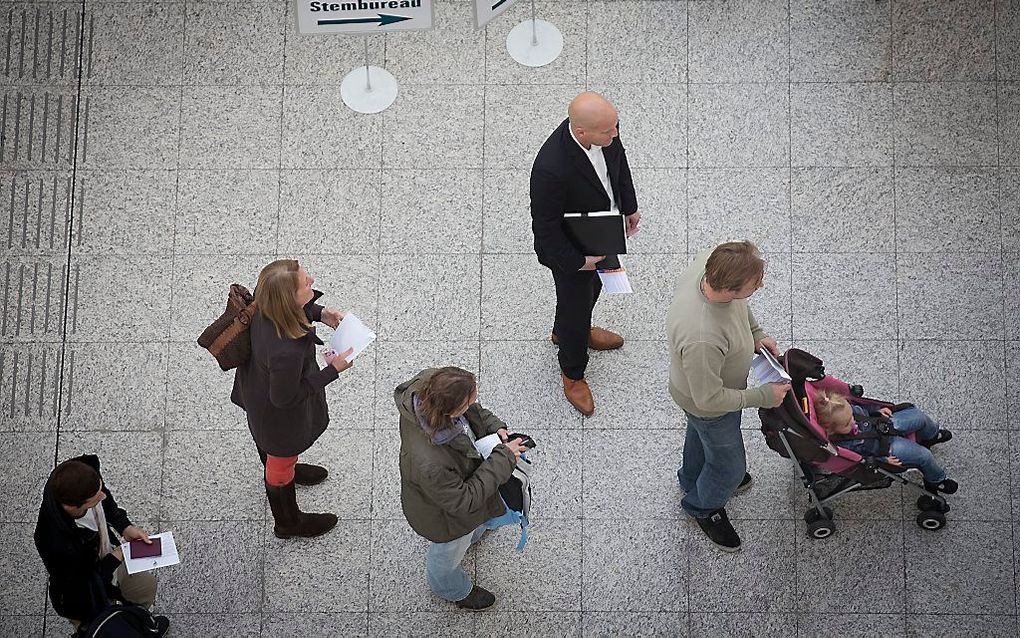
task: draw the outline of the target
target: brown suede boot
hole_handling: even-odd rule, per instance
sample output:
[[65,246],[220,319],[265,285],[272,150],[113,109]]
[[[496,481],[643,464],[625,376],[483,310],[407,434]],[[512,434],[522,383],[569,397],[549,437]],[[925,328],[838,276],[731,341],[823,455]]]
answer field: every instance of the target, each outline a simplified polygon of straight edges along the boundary
[[[598,351],[603,351],[621,348],[625,341],[622,336],[600,327],[591,327],[589,337],[589,348]],[[555,333],[551,333],[550,340],[554,345],[559,345],[558,338]]]
[[571,379],[561,372],[561,376],[564,390],[564,395],[573,407],[585,416],[591,416],[594,411],[594,400],[590,389],[585,379],[575,380]]
[[301,512],[296,501],[295,484],[292,482],[284,486],[272,486],[266,483],[266,493],[275,522],[274,533],[278,538],[285,539],[293,537],[313,537],[321,535],[331,530],[337,523],[338,519],[334,514],[324,513],[307,513]]

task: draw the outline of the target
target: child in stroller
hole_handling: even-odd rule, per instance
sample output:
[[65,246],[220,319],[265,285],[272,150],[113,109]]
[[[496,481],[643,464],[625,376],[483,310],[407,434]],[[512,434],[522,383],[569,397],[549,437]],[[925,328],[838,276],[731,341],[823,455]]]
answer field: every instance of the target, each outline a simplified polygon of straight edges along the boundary
[[[925,446],[948,441],[952,434],[940,429],[911,404],[895,404],[864,396],[864,389],[827,374],[820,358],[792,347],[779,360],[791,379],[791,391],[778,408],[759,409],[761,428],[769,447],[792,462],[808,494],[810,506],[804,516],[809,537],[819,539],[829,537],[836,529],[830,504],[848,493],[889,487],[895,482],[919,491],[917,524],[924,529],[935,530],[944,527],[950,507],[943,495],[954,491],[955,483],[926,481],[922,484],[910,480],[906,467],[879,444],[876,454],[867,448],[874,442],[861,446],[861,454],[853,449],[855,439],[875,439],[874,435],[861,436],[860,431],[843,442],[837,433],[830,441],[830,435],[821,424],[818,411],[820,395],[840,398],[853,408],[858,406],[858,418],[864,421],[875,420],[875,431],[887,420],[900,423],[903,430],[915,429],[902,437],[913,441],[919,433]],[[844,430],[850,425],[844,411],[842,421],[835,419],[837,427]],[[929,478],[940,478],[935,471]]]

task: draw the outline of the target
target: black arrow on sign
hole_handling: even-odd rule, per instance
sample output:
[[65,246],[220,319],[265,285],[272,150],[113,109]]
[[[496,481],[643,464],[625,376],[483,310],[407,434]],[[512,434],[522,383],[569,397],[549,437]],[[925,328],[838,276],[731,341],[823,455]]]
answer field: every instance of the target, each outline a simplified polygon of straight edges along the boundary
[[493,4],[491,8],[493,11],[506,2],[508,1],[506,0],[499,0],[494,4]]
[[317,21],[318,26],[327,25],[360,24],[378,23],[378,27],[413,19],[410,17],[382,14],[378,14],[378,17],[374,18],[329,19],[322,19]]

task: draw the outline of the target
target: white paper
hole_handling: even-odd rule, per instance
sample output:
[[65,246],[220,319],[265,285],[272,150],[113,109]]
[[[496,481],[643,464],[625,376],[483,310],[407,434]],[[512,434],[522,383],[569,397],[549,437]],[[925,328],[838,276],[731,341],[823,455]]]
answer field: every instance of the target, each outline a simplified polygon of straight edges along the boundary
[[761,353],[754,356],[752,362],[752,373],[759,384],[774,383],[787,383],[791,381],[791,377],[789,375],[775,357],[762,345]]
[[503,442],[502,441],[498,434],[491,434],[476,440],[474,444],[477,450],[483,459],[487,459],[491,454],[493,449]]
[[619,269],[607,270],[597,270],[598,274],[603,286],[602,294],[628,294],[633,292],[629,279],[624,268],[621,260],[620,262],[621,266]]
[[160,538],[162,555],[135,559],[130,557],[130,542],[125,542],[121,546],[125,561],[125,565],[128,575],[178,564],[180,560],[172,532],[165,532],[160,534],[150,535],[150,539]]
[[333,334],[330,341],[330,349],[338,355],[353,347],[353,352],[345,359],[349,362],[353,361],[364,349],[376,339],[376,334],[370,329],[353,313],[346,313],[344,318],[340,323],[337,329]]

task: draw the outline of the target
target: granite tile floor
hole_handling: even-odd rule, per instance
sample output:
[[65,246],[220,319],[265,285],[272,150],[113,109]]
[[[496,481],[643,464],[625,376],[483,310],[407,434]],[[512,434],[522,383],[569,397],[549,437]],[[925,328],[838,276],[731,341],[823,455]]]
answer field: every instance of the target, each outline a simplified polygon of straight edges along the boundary
[[[101,453],[109,484],[140,525],[176,533],[184,563],[160,572],[158,610],[171,616],[176,637],[464,635],[605,636],[1017,636],[1020,554],[1020,137],[1020,0],[566,0],[537,2],[537,12],[564,33],[564,53],[543,69],[520,67],[505,54],[506,33],[530,13],[522,2],[483,30],[474,30],[468,0],[436,0],[435,31],[372,36],[369,56],[400,79],[400,97],[381,115],[355,115],[340,102],[338,81],[363,56],[361,38],[297,35],[291,4],[281,0],[43,1],[0,1],[0,447],[4,493],[0,503],[0,637],[68,635],[46,600],[46,576],[30,540],[43,482],[54,462],[85,451]],[[833,372],[888,398],[915,401],[960,435],[937,453],[963,483],[944,531],[917,529],[912,495],[897,488],[848,499],[837,508],[837,536],[818,543],[805,536],[804,497],[789,465],[763,445],[755,412],[745,413],[745,443],[759,485],[730,508],[747,546],[733,557],[715,552],[681,510],[674,475],[686,423],[665,392],[669,358],[662,325],[675,276],[698,249],[741,236],[760,243],[769,262],[766,288],[752,300],[762,325],[784,343],[819,353]],[[306,456],[332,469],[329,483],[300,491],[301,503],[340,514],[337,530],[317,540],[283,542],[273,537],[255,453],[240,412],[227,402],[231,381],[193,341],[219,310],[230,282],[253,284],[258,268],[277,256],[297,256],[316,275],[329,303],[354,312],[376,327],[380,338],[329,391],[334,424]],[[511,530],[492,534],[467,556],[467,568],[501,599],[489,614],[460,613],[428,593],[422,577],[425,543],[409,529],[400,512],[393,386],[425,366],[451,363],[479,372],[481,402],[538,439],[534,527],[526,553],[515,555]],[[562,400],[549,332],[554,301],[551,278],[531,252],[527,183],[530,161],[576,91],[598,89],[617,103],[645,222],[628,262],[636,293],[599,302],[595,319],[629,338],[622,351],[595,354],[589,371],[599,410],[583,419]]]

